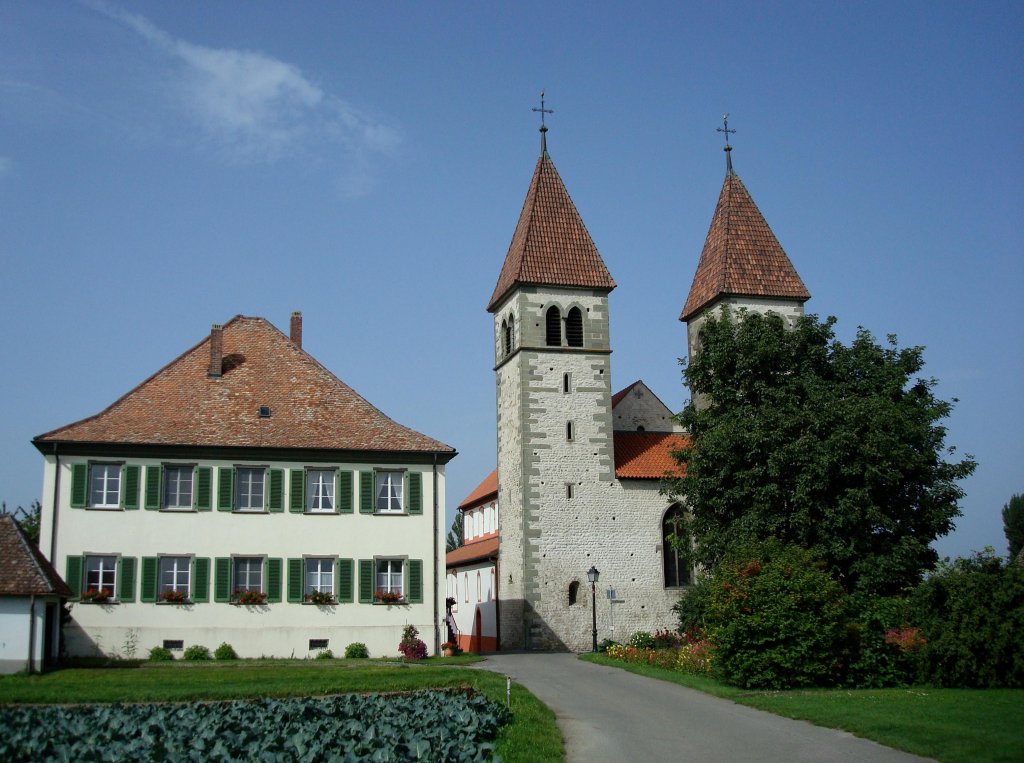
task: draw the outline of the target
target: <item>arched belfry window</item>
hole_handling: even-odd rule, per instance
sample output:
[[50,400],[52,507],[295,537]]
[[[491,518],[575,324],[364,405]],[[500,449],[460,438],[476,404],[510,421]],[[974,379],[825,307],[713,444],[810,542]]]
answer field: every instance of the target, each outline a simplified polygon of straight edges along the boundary
[[686,531],[684,512],[681,506],[677,504],[669,508],[664,515],[662,526],[663,550],[665,587],[679,587],[687,585],[691,582],[690,568],[686,552],[690,546],[689,536]]
[[561,315],[557,306],[550,306],[546,312],[546,346],[561,346]]
[[581,309],[574,307],[569,310],[566,320],[566,337],[568,346],[573,347],[583,347],[583,322]]
[[513,344],[513,328],[508,319],[503,319],[501,330],[503,354],[507,356],[511,353]]

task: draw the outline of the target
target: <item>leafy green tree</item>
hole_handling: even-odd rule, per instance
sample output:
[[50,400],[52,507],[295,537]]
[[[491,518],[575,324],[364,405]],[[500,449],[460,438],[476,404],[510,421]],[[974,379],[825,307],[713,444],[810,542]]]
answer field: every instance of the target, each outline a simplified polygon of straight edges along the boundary
[[450,552],[460,547],[464,544],[464,516],[462,511],[457,511],[446,539],[446,551]]
[[[28,510],[24,509],[22,506],[18,506],[11,514],[22,530],[26,535],[34,544],[38,545],[40,536],[41,503],[37,500],[32,502]],[[5,502],[0,505],[0,514],[7,514],[7,507]]]
[[1004,533],[1007,539],[1009,548],[1009,557],[1012,561],[1017,558],[1024,546],[1024,495],[1014,494],[1003,508],[1002,513],[1004,528]]
[[710,570],[735,543],[771,537],[812,550],[847,591],[890,595],[914,584],[938,559],[929,544],[952,529],[963,492],[956,482],[974,472],[975,460],[946,461],[955,450],[944,446],[946,430],[942,423],[953,405],[934,396],[935,379],[915,378],[924,366],[922,347],[898,349],[894,335],[883,348],[862,328],[848,347],[834,337],[834,318],[803,317],[790,327],[777,315],[748,314],[736,320],[727,311],[703,324],[699,351],[684,372],[694,398],[679,417],[692,436],[688,445],[675,455],[687,466],[685,476],[669,484],[667,492],[683,497],[690,510],[688,529],[695,542],[694,559]]

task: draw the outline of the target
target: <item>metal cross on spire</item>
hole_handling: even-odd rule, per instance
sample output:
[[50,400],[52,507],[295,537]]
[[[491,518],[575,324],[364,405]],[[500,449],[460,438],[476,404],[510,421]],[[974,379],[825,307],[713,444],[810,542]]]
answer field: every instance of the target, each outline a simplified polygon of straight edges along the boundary
[[545,91],[542,89],[540,96],[541,102],[540,108],[533,107],[531,110],[534,112],[539,112],[541,115],[541,126],[539,130],[541,134],[542,152],[546,152],[546,135],[547,129],[545,122],[545,114],[554,113],[553,110],[545,108]]
[[731,152],[732,148],[729,143],[729,135],[735,133],[736,129],[728,129],[728,122],[729,114],[727,111],[723,116],[723,128],[716,128],[716,131],[724,133],[725,141],[724,151],[726,152],[727,166],[727,175],[731,175],[735,174],[732,167],[731,158]]

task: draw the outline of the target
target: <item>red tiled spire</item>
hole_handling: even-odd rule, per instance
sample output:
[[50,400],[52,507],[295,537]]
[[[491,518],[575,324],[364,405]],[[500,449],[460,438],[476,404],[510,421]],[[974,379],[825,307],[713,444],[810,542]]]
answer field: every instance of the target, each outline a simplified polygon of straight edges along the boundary
[[501,272],[487,309],[493,311],[510,290],[519,284],[550,285],[611,290],[616,286],[546,150],[542,150]]
[[724,182],[687,300],[679,319],[685,322],[703,308],[722,296],[744,296],[792,300],[803,303],[810,295],[786,254],[738,176],[733,173],[730,167]]

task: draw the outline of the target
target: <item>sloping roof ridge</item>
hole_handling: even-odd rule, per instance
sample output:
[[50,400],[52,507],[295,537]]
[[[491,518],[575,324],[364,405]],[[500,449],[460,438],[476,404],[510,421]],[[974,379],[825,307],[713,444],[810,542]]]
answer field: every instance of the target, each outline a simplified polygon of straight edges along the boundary
[[69,587],[35,545],[31,543],[14,516],[9,514],[0,515],[0,521],[6,520],[21,546],[24,553],[31,561],[39,579],[43,582],[47,593],[70,596],[72,593]]
[[[192,353],[199,349],[203,344],[209,340],[209,334],[194,345],[184,351],[139,383],[130,389],[105,408],[94,414],[36,436],[32,441],[40,441],[51,437],[60,432],[96,419],[113,410],[130,396],[150,383]],[[226,328],[237,321],[248,318],[241,314],[237,314],[224,324],[222,328]],[[268,323],[265,319],[258,318]]]
[[[494,468],[458,505],[456,510],[468,510],[472,505],[489,496],[498,492],[498,469]],[[493,481],[493,488],[489,485]]]
[[642,379],[637,379],[637,380],[612,395],[611,400],[611,406],[613,410],[625,397],[629,392],[639,384],[643,384]]

